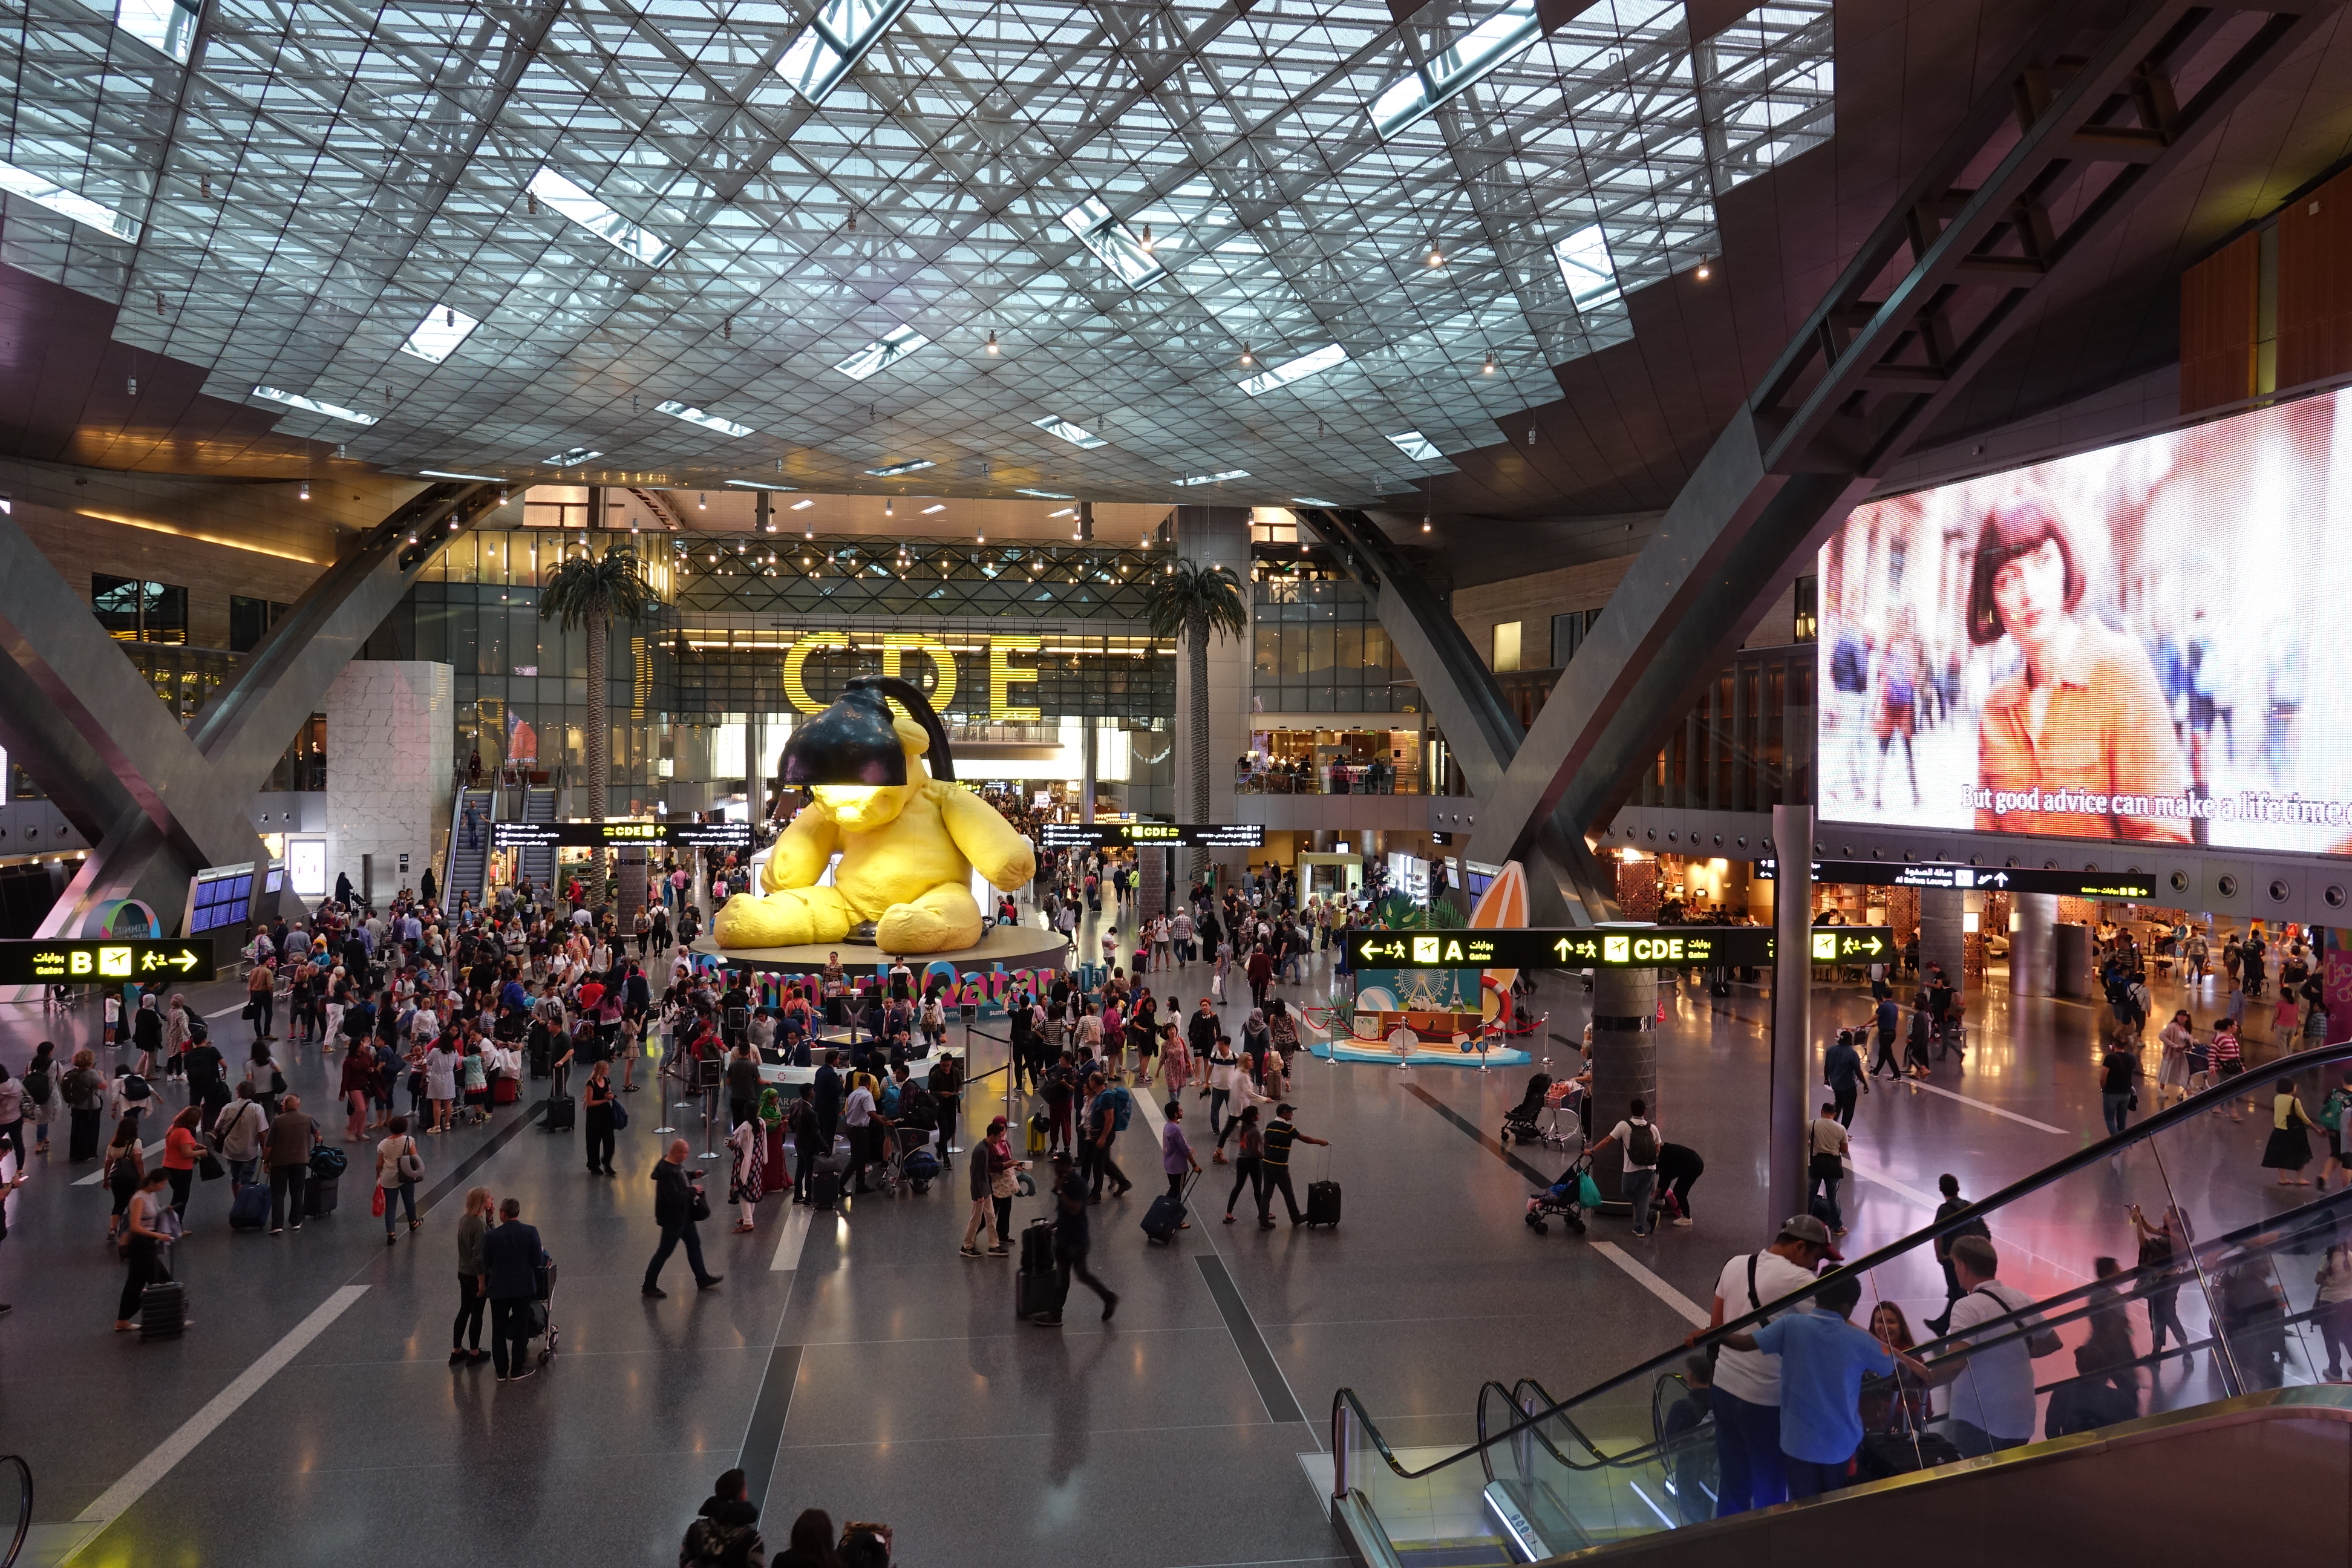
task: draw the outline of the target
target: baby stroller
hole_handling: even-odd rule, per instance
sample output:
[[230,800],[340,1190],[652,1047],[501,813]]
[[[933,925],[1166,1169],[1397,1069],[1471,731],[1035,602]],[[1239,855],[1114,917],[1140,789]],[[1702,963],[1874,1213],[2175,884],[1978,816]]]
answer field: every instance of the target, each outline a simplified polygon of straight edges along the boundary
[[1521,1101],[1505,1113],[1500,1140],[1505,1142],[1534,1142],[1543,1141],[1544,1134],[1538,1122],[1547,1107],[1548,1095],[1553,1080],[1548,1073],[1538,1071],[1528,1080]]
[[1588,1228],[1581,1215],[1580,1185],[1590,1163],[1581,1156],[1565,1170],[1559,1179],[1551,1186],[1528,1197],[1524,1222],[1538,1235],[1548,1234],[1549,1217],[1558,1216],[1571,1234],[1582,1236]]

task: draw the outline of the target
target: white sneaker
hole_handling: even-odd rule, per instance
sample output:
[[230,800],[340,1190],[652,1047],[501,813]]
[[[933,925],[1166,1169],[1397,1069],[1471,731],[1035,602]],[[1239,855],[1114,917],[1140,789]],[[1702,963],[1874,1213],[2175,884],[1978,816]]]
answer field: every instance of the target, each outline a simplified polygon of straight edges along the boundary
[[1690,1228],[1693,1225],[1693,1220],[1687,1216],[1682,1216],[1675,1219],[1672,1223],[1675,1227],[1684,1228]]

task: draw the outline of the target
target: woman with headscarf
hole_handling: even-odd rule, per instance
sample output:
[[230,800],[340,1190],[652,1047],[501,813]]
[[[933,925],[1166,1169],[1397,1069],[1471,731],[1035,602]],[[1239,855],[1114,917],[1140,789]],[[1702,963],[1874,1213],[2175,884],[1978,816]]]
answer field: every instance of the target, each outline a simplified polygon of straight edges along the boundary
[[762,1129],[765,1141],[763,1187],[784,1188],[791,1186],[790,1166],[786,1162],[783,1148],[786,1118],[778,1088],[772,1086],[762,1089],[757,1106],[756,1116]]
[[2189,843],[2190,819],[2166,803],[2188,801],[2193,779],[2171,725],[2168,708],[2144,648],[2083,607],[2089,577],[2070,526],[2049,500],[2031,494],[2008,500],[1988,511],[1979,536],[1967,614],[1968,636],[1980,647],[2008,638],[2015,647],[2021,668],[1995,685],[1985,702],[1979,731],[1978,830],[2076,837]]
[[755,1206],[764,1195],[767,1145],[765,1124],[756,1114],[739,1121],[728,1138],[732,1155],[729,1202],[739,1206],[739,1215],[733,1230],[740,1234],[754,1229]]
[[166,1077],[176,1079],[183,1076],[184,1069],[184,1055],[191,1040],[191,1014],[184,996],[175,994],[171,996],[163,1023],[163,1049]]

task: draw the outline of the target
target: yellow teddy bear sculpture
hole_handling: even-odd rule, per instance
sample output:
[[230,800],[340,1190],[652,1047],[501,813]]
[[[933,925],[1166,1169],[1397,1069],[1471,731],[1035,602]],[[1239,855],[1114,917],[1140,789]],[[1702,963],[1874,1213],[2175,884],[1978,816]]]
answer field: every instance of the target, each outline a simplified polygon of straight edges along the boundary
[[[896,715],[891,725],[907,755],[908,784],[816,785],[814,802],[800,810],[774,845],[762,871],[760,893],[731,897],[716,913],[712,935],[722,951],[840,942],[863,921],[876,922],[875,944],[893,955],[960,951],[980,942],[987,923],[969,888],[974,867],[996,888],[1014,889],[1035,875],[1034,848],[992,807],[961,786],[931,779],[919,759],[929,747],[922,728]],[[842,855],[831,886],[817,883],[835,852]]]

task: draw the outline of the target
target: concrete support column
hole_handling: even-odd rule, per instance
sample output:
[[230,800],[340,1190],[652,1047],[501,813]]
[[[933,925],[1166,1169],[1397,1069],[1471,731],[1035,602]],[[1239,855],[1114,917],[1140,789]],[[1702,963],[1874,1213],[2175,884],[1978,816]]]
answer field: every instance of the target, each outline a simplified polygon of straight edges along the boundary
[[1965,894],[1956,889],[1924,889],[1920,890],[1920,967],[1923,977],[1929,963],[1940,964],[1948,982],[1964,995],[1966,987],[1964,915]]
[[1080,823],[1091,824],[1097,820],[1096,803],[1097,784],[1098,731],[1095,719],[1088,718],[1081,721],[1082,782]]
[[1813,1110],[1810,1102],[1821,1079],[1815,1062],[1810,1005],[1811,981],[1810,938],[1812,887],[1811,868],[1814,817],[1810,805],[1774,806],[1772,836],[1781,875],[1772,883],[1775,953],[1769,1092],[1768,1114],[1767,1220],[1771,1226],[1804,1211],[1805,1173],[1804,1128]]
[[[1654,1118],[1659,1115],[1654,1016],[1657,994],[1656,971],[1648,969],[1605,969],[1596,971],[1593,996],[1593,1040],[1590,1064],[1592,1069],[1593,1137],[1596,1141],[1627,1115],[1632,1099],[1642,1098]],[[1607,1205],[1622,1205],[1622,1148],[1612,1144],[1595,1160],[1592,1173]]]
[[2017,916],[2016,929],[2011,933],[2010,981],[2011,996],[2051,995],[2054,989],[2054,927],[2057,910],[2057,895],[2021,893],[2012,895],[2012,907]]
[[[1239,821],[1233,791],[1234,761],[1249,746],[1251,641],[1246,633],[1242,638],[1213,638],[1208,649],[1204,700],[1208,721],[1208,752],[1201,763],[1207,785],[1207,823],[1224,824]],[[1179,561],[1199,566],[1225,566],[1237,579],[1245,608],[1252,603],[1249,514],[1247,508],[1186,506],[1174,509],[1173,546]],[[1177,700],[1174,741],[1175,817],[1181,822],[1194,819],[1193,768],[1189,716],[1193,700],[1190,651],[1180,645],[1176,651]],[[1243,872],[1249,859],[1246,851],[1226,850],[1213,856],[1229,879]],[[1189,872],[1192,862],[1189,852],[1181,868]]]

